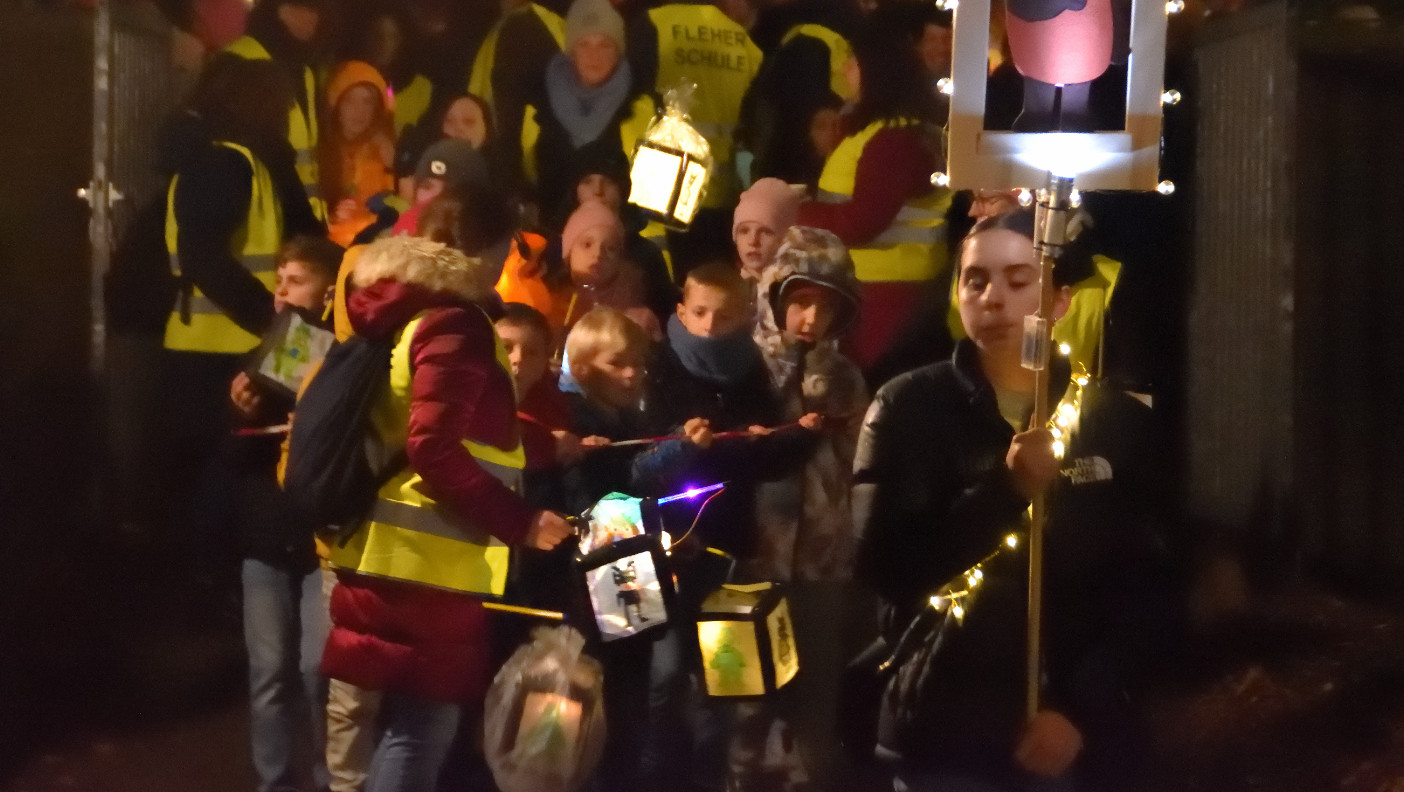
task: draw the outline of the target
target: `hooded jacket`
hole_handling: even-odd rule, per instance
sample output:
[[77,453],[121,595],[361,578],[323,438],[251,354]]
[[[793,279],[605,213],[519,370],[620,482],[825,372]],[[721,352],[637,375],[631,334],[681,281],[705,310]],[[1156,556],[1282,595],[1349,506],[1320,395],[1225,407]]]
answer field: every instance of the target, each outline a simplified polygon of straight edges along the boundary
[[[508,545],[518,544],[527,533],[534,512],[523,500],[477,463],[462,442],[468,440],[501,448],[515,445],[519,433],[511,374],[495,361],[496,338],[488,312],[495,304],[489,279],[480,262],[456,256],[420,257],[407,267],[361,253],[350,276],[356,291],[346,298],[346,313],[357,334],[373,339],[395,333],[417,315],[424,313],[409,347],[412,380],[406,448],[410,468],[423,479],[421,487],[448,514],[481,527]],[[361,687],[395,691],[430,700],[467,703],[480,701],[492,673],[490,638],[480,600],[473,596],[414,584],[343,572],[329,602],[333,625],[322,660],[323,673]]]
[[825,416],[824,431],[813,456],[797,474],[759,487],[757,502],[758,550],[751,566],[754,576],[772,580],[831,580],[851,577],[857,541],[850,510],[851,469],[858,436],[869,400],[861,371],[838,350],[838,337],[844,328],[837,325],[814,346],[787,342],[775,314],[782,309],[781,287],[794,277],[835,290],[850,307],[848,317],[855,318],[860,294],[851,259],[809,255],[787,255],[783,251],[761,274],[754,336],[783,404],[783,420],[792,421],[811,411]]
[[[360,61],[347,61],[338,66],[327,88],[326,105],[322,117],[327,125],[319,137],[319,152],[322,195],[327,199],[329,213],[328,236],[340,245],[348,246],[359,232],[375,222],[378,216],[368,207],[368,201],[376,195],[393,192],[395,188],[393,168],[394,144],[392,123],[393,104],[385,78],[370,64]],[[357,85],[366,85],[372,88],[381,100],[376,117],[363,139],[352,141],[342,140],[339,129],[338,106],[348,91]],[[357,203],[355,212],[339,221],[335,219],[338,202],[350,198]]]

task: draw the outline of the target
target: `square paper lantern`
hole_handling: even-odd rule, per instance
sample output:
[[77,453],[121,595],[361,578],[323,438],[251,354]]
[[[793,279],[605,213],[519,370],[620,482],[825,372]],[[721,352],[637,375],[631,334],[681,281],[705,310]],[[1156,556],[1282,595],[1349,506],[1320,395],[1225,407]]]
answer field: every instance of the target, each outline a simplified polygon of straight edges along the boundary
[[740,698],[758,697],[779,689],[791,681],[798,673],[799,662],[787,600],[780,588],[769,582],[749,585],[725,585],[708,596],[702,605],[697,625],[703,675],[708,695],[715,697]]
[[[933,175],[933,182],[956,189],[1015,189],[1042,186],[1048,172],[1075,179],[1080,190],[1154,190],[1159,182],[1163,96],[1179,96],[1163,87],[1166,16],[1177,4],[1163,0],[1090,0],[1080,5],[1072,3],[1049,20],[1034,22],[1019,21],[1010,3],[997,4],[1005,14],[992,25],[990,0],[942,0],[943,7],[954,9],[952,76],[941,88],[950,98],[946,172]],[[987,89],[992,85],[1022,83],[1023,109],[1037,120],[1036,106],[1060,107],[1065,115],[1072,104],[1088,112],[1092,97],[1105,85],[1121,90],[1119,79],[1124,70],[1125,115],[1115,129],[1087,129],[1087,118],[1073,124],[1019,124],[1039,131],[1011,131],[988,119]],[[991,39],[991,29],[1004,31],[1015,63],[1001,67],[1008,80],[997,83],[990,79],[1001,41]],[[1129,38],[1121,38],[1120,25],[1111,19],[1129,10]]]
[[680,148],[643,139],[635,150],[630,175],[632,185],[628,201],[638,206],[648,215],[675,229],[686,230],[695,216],[710,170],[710,155],[706,152],[691,152]]
[[578,584],[585,594],[580,600],[588,603],[589,616],[578,621],[599,640],[610,642],[644,634],[657,638],[674,619],[676,608],[672,577],[659,534],[647,532],[645,515],[654,513],[656,508],[652,502],[612,492],[593,506],[581,519],[580,546],[575,558]]
[[286,309],[275,316],[274,324],[253,355],[247,373],[253,378],[276,393],[288,399],[294,398],[311,366],[321,361],[335,341],[335,334],[318,326],[297,309]]

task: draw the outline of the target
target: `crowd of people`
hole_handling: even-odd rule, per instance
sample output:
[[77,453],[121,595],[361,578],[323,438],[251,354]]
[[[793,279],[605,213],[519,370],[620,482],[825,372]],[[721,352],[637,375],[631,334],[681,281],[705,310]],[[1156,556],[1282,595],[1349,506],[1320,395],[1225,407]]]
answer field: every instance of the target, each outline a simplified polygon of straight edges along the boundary
[[[1068,248],[1048,285],[1040,282],[1031,213],[1006,191],[956,195],[929,179],[941,161],[950,14],[919,2],[573,1],[565,7],[505,0],[496,19],[470,19],[443,1],[332,6],[321,0],[258,0],[243,36],[211,56],[163,141],[170,186],[160,216],[176,292],[160,325],[168,360],[173,491],[208,542],[239,541],[253,759],[261,792],[314,787],[338,792],[491,788],[471,767],[488,683],[524,633],[522,617],[488,612],[484,597],[566,612],[576,516],[612,492],[656,498],[717,481],[727,486],[700,511],[679,516],[668,561],[683,618],[645,639],[589,645],[604,669],[608,739],[590,788],[602,790],[849,790],[871,775],[895,790],[1119,789],[1143,751],[1134,722],[1138,673],[1175,616],[1143,403],[1098,383],[1103,322],[1121,266],[1097,251],[1090,231]],[[299,419],[298,388],[274,388],[251,370],[250,356],[291,312],[335,335],[341,348],[358,339],[389,356],[362,398],[367,403],[365,513],[339,537],[317,530],[279,481],[290,460],[278,429]],[[865,660],[891,653],[941,585],[976,565],[1019,528],[1031,497],[1052,487],[1057,495],[1050,530],[1045,708],[1024,719],[1021,571],[989,566],[985,596],[928,671],[939,679],[861,695]],[[705,695],[692,622],[708,593],[725,581],[784,583],[801,661],[796,682],[762,702],[737,702]],[[709,142],[714,162],[695,222],[682,231],[631,205],[631,156],[673,87],[695,84],[689,120]],[[1049,382],[1054,403],[1081,379],[1079,431],[1031,425],[1034,374],[1019,363],[1024,317],[1039,308],[1040,287],[1050,291],[1066,355]],[[837,736],[874,711],[872,743]]]

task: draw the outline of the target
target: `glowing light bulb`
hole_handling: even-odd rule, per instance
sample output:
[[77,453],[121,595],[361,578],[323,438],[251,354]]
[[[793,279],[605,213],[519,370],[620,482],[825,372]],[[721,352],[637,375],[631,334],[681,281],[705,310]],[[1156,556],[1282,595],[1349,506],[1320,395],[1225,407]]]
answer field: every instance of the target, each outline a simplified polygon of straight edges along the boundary
[[958,6],[958,0],[937,0],[936,6],[939,10],[948,11],[954,11]]
[[1060,440],[1055,440],[1052,444],[1052,450],[1055,457],[1059,459],[1063,458],[1065,449],[1064,443]]
[[1058,349],[1059,353],[1064,356],[1070,355],[1071,351],[1071,346],[1066,343],[1060,343]]
[[1010,548],[1017,548],[1019,541],[1017,535],[1011,534],[1005,537],[1005,545]]
[[938,171],[932,174],[930,178],[931,184],[937,187],[945,187],[949,185],[950,179],[947,173]]
[[1033,203],[1034,199],[1033,193],[1027,189],[1021,189],[1017,197],[1019,205],[1023,207],[1028,207]]
[[1072,208],[1076,208],[1080,207],[1082,200],[1081,193],[1077,188],[1073,188],[1069,195],[1069,203]]
[[1156,189],[1160,194],[1168,196],[1174,193],[1176,188],[1173,182],[1169,180],[1164,180],[1157,185]]
[[942,608],[945,603],[945,599],[940,596],[932,596],[929,600],[931,607],[938,610]]
[[1165,5],[1165,10],[1167,15],[1171,15],[1179,13],[1184,10],[1185,4],[1183,0],[1168,0]]
[[1172,89],[1168,89],[1162,93],[1160,98],[1162,105],[1176,105],[1181,101],[1182,95],[1178,90]]
[[1063,430],[1056,426],[1050,430],[1051,436],[1055,439],[1061,439],[1063,435]]
[[1088,383],[1088,377],[1079,377],[1075,379],[1076,384],[1080,386],[1086,386]]
[[965,611],[963,607],[957,604],[952,606],[951,612],[958,620],[963,618]]
[[977,580],[983,580],[983,573],[981,569],[977,568],[972,571],[973,577]]
[[672,542],[671,536],[666,530],[660,533],[660,542],[665,552],[671,548]]
[[954,94],[953,81],[947,77],[942,77],[936,83],[938,91],[943,94],[948,96]]
[[968,587],[973,588],[977,586],[980,582],[979,578],[977,578],[973,575],[971,575],[966,578]]

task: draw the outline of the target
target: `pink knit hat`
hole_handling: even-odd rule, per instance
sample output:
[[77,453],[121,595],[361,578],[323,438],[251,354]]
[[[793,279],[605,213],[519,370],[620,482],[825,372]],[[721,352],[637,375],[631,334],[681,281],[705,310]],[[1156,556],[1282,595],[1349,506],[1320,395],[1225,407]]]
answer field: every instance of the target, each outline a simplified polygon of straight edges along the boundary
[[623,241],[624,228],[617,214],[605,204],[596,200],[588,200],[573,212],[569,218],[562,233],[562,255],[568,257],[574,245],[585,232],[598,226],[606,226],[617,239]]
[[770,176],[757,181],[747,190],[741,194],[733,218],[733,237],[741,222],[756,221],[769,228],[778,235],[783,235],[788,228],[796,223],[801,195],[782,180]]

